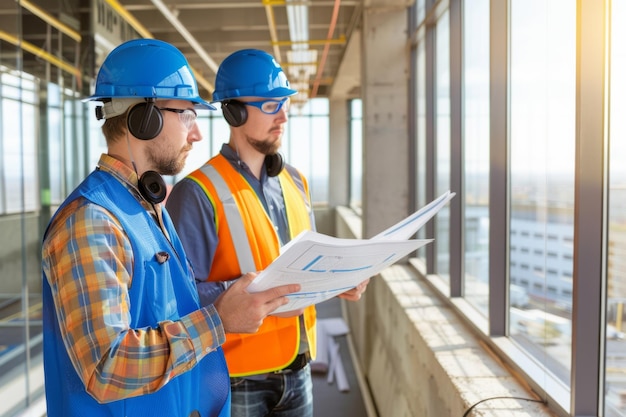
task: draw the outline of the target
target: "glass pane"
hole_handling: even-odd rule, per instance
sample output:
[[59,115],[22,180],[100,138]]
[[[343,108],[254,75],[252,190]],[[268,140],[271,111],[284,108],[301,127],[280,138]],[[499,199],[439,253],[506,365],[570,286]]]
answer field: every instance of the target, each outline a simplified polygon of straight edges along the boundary
[[305,106],[303,107],[302,114],[308,114],[320,116],[327,116],[329,113],[329,101],[326,99],[321,99],[312,99],[308,100]]
[[[427,204],[426,197],[426,178],[427,174],[426,143],[426,90],[427,86],[426,81],[426,53],[425,42],[418,43],[416,54],[416,72],[415,76],[416,80],[416,124],[416,159],[416,188],[415,192],[416,196],[416,204],[417,208],[421,208]],[[426,258],[426,246],[417,251],[417,257],[425,262]],[[426,239],[426,231],[423,226],[417,233],[417,238]]]
[[576,3],[569,0],[514,0],[511,7],[510,160],[510,302],[510,332],[517,342],[566,384],[570,382],[571,343],[571,322],[573,251],[576,73]]
[[9,197],[6,202],[6,209],[8,213],[18,213],[26,211],[34,211],[39,203],[39,189],[37,171],[36,139],[37,113],[34,105],[25,103],[21,105],[16,101],[5,99],[3,103],[3,114],[10,114],[17,123],[4,123],[2,128],[3,146],[3,161],[6,178],[6,192]]
[[489,115],[489,0],[465,0],[463,21],[463,49],[464,53],[463,84],[464,88],[463,101],[463,109],[465,201],[463,214],[465,235],[465,296],[483,315],[488,316],[489,228],[489,148],[490,138]]
[[[95,107],[100,103],[91,101],[86,103],[86,114],[83,116],[87,123],[88,127],[88,135],[90,146],[90,151],[89,156],[90,162],[89,167],[95,167],[100,159],[101,154],[107,152],[107,147],[105,138],[102,132],[102,125],[104,124],[104,120],[98,120],[94,117]],[[70,191],[75,187],[82,178],[76,176],[73,183],[68,181],[68,186],[67,190]],[[66,174],[67,177],[71,176],[72,172],[68,167]],[[68,146],[66,142],[65,146]]]
[[617,415],[626,416],[626,381],[624,377],[626,370],[626,341],[624,335],[626,328],[624,321],[624,304],[626,300],[626,166],[623,159],[626,154],[626,117],[626,101],[623,94],[626,89],[626,46],[622,40],[626,38],[626,28],[623,23],[626,18],[626,2],[613,0],[611,19],[611,45],[610,60],[611,64],[610,95],[610,119],[609,134],[610,140],[609,167],[609,195],[607,291],[606,368],[606,416]]
[[362,203],[362,164],[363,160],[362,147],[362,102],[359,98],[350,101],[350,191],[350,205],[356,208],[360,208]]
[[[329,168],[330,164],[329,155],[329,142],[328,138],[330,129],[329,124],[328,107],[321,106],[317,104],[318,109],[325,108],[326,114],[322,116],[313,116],[311,119],[311,127],[309,149],[307,153],[309,157],[309,173],[308,177],[312,201],[319,203],[327,203],[329,200]],[[316,103],[320,101],[328,104],[328,100],[314,99],[309,101]]]
[[[41,348],[41,327],[40,214],[39,157],[45,154],[39,143],[40,109],[38,104],[39,94],[40,80],[16,69],[23,67],[22,60],[26,54],[12,44],[3,40],[0,57],[0,157],[0,239],[0,341],[0,416],[16,416],[34,399],[41,395],[43,387]],[[6,34],[14,35],[21,41],[21,19],[15,19],[20,6],[17,2],[15,6],[6,4],[2,11],[8,16],[3,21],[2,31]],[[40,60],[36,66],[45,69]]]
[[212,114],[211,133],[209,140],[211,144],[211,156],[216,155],[220,150],[223,143],[227,143],[229,141],[230,131],[228,124],[223,117],[221,110],[218,110],[217,114]]
[[62,98],[62,92],[58,85],[52,83],[48,83],[48,104],[48,111],[46,115],[48,126],[48,132],[47,137],[43,140],[47,140],[48,152],[48,163],[50,202],[54,205],[60,204],[65,197],[62,183],[63,175],[63,169],[51,169],[51,167],[63,168],[62,149],[62,139],[64,136],[63,124],[62,119],[63,115]]
[[[308,178],[312,202],[328,202],[328,180],[329,164],[328,151],[329,147],[328,102],[327,98],[317,98],[308,100],[299,112],[290,112],[289,119],[282,141],[282,151],[286,158],[287,162],[299,169]],[[325,112],[322,116],[321,112]]]
[[426,4],[425,6],[426,1],[424,0],[416,0],[415,6],[416,16],[416,21],[418,25],[424,20],[425,16],[425,10]]
[[[435,105],[436,109],[436,183],[435,198],[444,193],[450,189],[450,65],[449,12],[445,11],[437,23],[436,32],[436,65],[435,74],[436,80],[435,93],[436,101]],[[449,282],[449,205],[447,205],[437,213],[436,221],[435,242],[437,255],[436,264],[436,273],[445,280]]]

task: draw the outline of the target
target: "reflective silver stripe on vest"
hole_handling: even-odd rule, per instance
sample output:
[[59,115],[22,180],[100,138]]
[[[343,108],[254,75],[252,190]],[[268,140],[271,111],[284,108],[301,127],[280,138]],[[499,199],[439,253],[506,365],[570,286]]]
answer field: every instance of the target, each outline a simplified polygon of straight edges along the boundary
[[216,188],[220,200],[223,205],[226,218],[235,249],[240,269],[243,275],[248,272],[256,272],[256,267],[248,241],[248,237],[237,205],[228,186],[222,177],[212,165],[206,165],[200,169],[210,180]]

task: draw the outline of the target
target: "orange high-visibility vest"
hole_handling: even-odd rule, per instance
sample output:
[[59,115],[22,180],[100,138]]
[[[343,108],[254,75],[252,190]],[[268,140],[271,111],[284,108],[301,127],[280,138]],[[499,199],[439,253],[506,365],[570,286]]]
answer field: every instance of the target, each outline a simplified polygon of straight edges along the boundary
[[[240,173],[221,154],[214,157],[203,167],[188,175],[203,188],[214,209],[218,241],[213,263],[208,277],[208,281],[224,281],[238,278],[245,273],[263,270],[279,255],[280,247],[279,238],[269,217],[254,190]],[[300,342],[300,321],[298,317],[284,318],[268,316],[255,334],[227,334],[223,348],[231,376],[246,376],[283,369],[293,361],[297,354]],[[301,176],[303,189],[299,189],[287,168],[282,170],[278,177],[282,189],[291,239],[303,231],[311,229],[309,213],[310,205],[308,185],[305,178]],[[316,313],[314,305],[305,309],[304,316],[305,328],[311,356],[315,358],[316,340]]]

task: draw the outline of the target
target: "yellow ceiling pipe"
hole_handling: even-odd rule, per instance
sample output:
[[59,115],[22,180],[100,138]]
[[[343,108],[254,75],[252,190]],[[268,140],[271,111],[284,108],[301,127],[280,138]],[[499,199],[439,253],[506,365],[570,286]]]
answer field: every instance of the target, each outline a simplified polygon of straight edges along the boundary
[[[126,22],[144,38],[154,38],[150,31],[144,26],[123,6],[116,0],[105,0]],[[205,88],[210,94],[214,89],[214,85],[193,68],[191,68],[198,84]]]
[[105,0],[107,4],[113,8],[125,21],[144,38],[154,38],[150,31],[137,20],[131,13],[127,11],[125,7],[120,4],[117,0]]
[[38,57],[75,76],[80,80],[81,74],[79,68],[76,67],[58,58],[46,51],[28,42],[19,39],[17,36],[9,34],[3,31],[0,31],[0,39],[12,44]]
[[[271,43],[273,46],[273,54],[275,58],[280,64],[282,60],[279,47],[276,43],[278,40],[274,13],[272,5],[276,5],[281,3],[279,2],[271,0],[261,0],[264,6],[266,13],[270,35]],[[283,0],[282,4],[284,4]]]
[[26,9],[47,23],[73,39],[80,43],[82,38],[79,32],[76,31],[57,19],[38,7],[27,0],[18,0],[19,5]]
[[332,77],[326,77],[324,78],[320,78],[319,84],[326,85],[332,85],[334,78]]
[[346,40],[345,35],[341,34],[338,39],[320,40],[294,41],[280,41],[272,42],[273,45],[282,46],[289,46],[299,44],[314,45],[337,44],[345,44]]
[[318,62],[314,61],[312,62],[301,62],[293,63],[287,62],[280,65],[284,67],[299,66],[317,66],[318,64]]

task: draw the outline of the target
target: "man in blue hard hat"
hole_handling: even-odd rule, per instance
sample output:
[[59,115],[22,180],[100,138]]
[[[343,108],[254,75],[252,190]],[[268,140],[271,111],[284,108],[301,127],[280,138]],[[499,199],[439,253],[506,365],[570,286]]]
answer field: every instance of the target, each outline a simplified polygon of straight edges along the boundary
[[42,248],[44,348],[44,363],[47,412],[48,417],[143,416],[230,416],[229,376],[222,349],[226,332],[255,332],[267,315],[287,301],[284,295],[298,290],[298,286],[285,286],[271,292],[250,294],[245,289],[255,276],[249,273],[210,304],[201,307],[190,264],[168,214],[162,206],[166,188],[161,175],[172,175],[181,171],[193,143],[202,139],[196,121],[196,110],[215,108],[199,96],[196,81],[183,54],[169,43],[151,39],[138,39],[121,44],[108,55],[98,73],[95,94],[87,99],[103,102],[96,110],[97,117],[105,120],[102,128],[109,150],[100,157],[97,168],[67,198],[52,218],[45,234]]
[[[209,304],[225,289],[237,284],[246,272],[264,270],[279,254],[280,248],[301,232],[315,228],[313,213],[307,179],[297,169],[286,163],[278,152],[288,115],[290,99],[297,91],[292,89],[282,68],[270,54],[253,48],[234,52],[221,63],[216,76],[213,100],[221,103],[223,115],[230,127],[229,143],[223,145],[219,154],[174,186],[167,203],[172,219],[193,264],[202,305]],[[223,347],[231,376],[232,416],[312,417],[313,409],[311,373],[309,362],[315,356],[316,340],[316,313],[314,305],[302,310],[268,316],[255,334],[227,334]],[[366,286],[367,282],[341,296],[351,300],[358,300]]]

